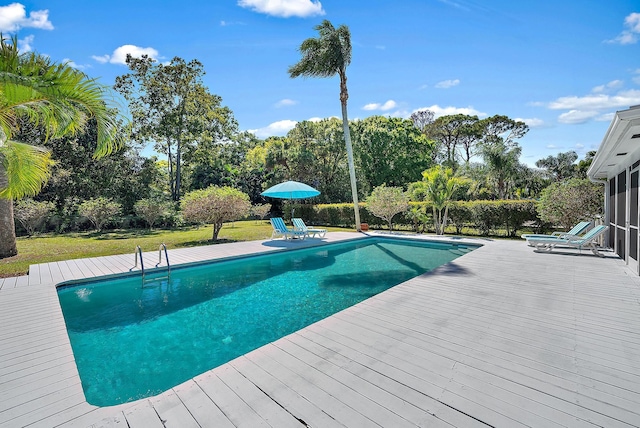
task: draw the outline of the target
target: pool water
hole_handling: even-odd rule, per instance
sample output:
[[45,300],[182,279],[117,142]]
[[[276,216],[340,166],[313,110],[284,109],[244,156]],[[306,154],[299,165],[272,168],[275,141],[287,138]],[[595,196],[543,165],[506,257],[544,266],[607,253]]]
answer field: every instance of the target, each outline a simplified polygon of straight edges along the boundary
[[140,275],[58,288],[58,294],[87,402],[99,406],[114,405],[157,394],[211,369],[355,304],[398,284],[457,258],[476,247],[425,242],[403,239],[368,238],[313,248],[249,257],[172,270],[169,278],[147,276],[143,287]]

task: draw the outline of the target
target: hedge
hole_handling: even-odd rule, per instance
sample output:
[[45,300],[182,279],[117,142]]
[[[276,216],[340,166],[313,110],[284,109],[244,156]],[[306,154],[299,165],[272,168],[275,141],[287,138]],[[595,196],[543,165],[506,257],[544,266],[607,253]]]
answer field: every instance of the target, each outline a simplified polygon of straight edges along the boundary
[[[465,227],[474,228],[482,235],[496,234],[497,229],[506,230],[506,236],[517,236],[518,232],[525,224],[539,231],[543,230],[546,225],[541,222],[536,209],[536,202],[532,200],[499,200],[495,201],[456,201],[450,205],[448,226],[454,226],[459,235]],[[321,204],[317,205],[303,204],[289,204],[283,209],[286,219],[290,220],[291,208],[295,208],[295,217],[301,217],[309,224],[342,227],[355,227],[353,204],[349,203],[339,204]],[[366,203],[359,203],[361,223],[367,223],[374,228],[381,228],[386,227],[386,222],[374,216],[366,210]],[[432,205],[426,202],[410,202],[410,208],[416,207],[426,214],[427,219],[426,229],[433,231],[433,226],[430,222],[432,211]],[[399,214],[394,217],[394,227],[415,230],[416,225],[407,215]]]

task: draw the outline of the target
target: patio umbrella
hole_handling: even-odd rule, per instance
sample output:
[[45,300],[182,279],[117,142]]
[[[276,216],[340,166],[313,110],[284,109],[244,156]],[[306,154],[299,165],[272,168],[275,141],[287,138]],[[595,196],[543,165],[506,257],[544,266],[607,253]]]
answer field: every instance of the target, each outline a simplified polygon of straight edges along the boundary
[[[260,194],[266,197],[291,200],[296,199],[304,199],[317,196],[321,193],[312,187],[300,182],[294,181],[287,181],[282,183],[275,185],[264,191]],[[293,219],[294,209],[292,209],[292,217]]]

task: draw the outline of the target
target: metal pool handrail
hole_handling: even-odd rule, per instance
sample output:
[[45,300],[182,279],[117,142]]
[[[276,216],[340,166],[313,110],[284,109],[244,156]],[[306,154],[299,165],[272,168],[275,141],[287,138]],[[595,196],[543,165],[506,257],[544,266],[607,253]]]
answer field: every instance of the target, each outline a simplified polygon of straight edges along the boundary
[[158,267],[162,261],[162,255],[164,249],[164,253],[168,272],[170,272],[170,265],[168,257],[167,246],[163,243],[161,243],[159,249],[159,256],[158,260],[159,260],[155,267]]
[[142,274],[144,277],[144,264],[142,254],[142,250],[140,246],[141,245],[137,245],[135,250],[134,253],[135,258],[135,262],[134,266],[130,269],[130,271],[134,269],[138,266],[138,257],[140,261],[141,272],[142,270]]

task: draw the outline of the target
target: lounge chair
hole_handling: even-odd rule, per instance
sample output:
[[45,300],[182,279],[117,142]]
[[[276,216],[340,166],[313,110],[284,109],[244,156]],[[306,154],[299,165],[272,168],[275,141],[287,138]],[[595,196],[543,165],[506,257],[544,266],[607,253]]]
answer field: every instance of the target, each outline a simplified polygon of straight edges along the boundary
[[554,232],[551,234],[525,234],[521,235],[522,238],[527,240],[528,244],[532,246],[530,239],[547,238],[561,239],[573,237],[579,238],[577,237],[588,228],[591,223],[588,221],[583,221],[575,225],[572,229],[567,232]]
[[598,250],[595,240],[606,231],[607,226],[599,225],[590,230],[581,237],[553,238],[549,237],[545,238],[537,238],[529,239],[530,244],[535,247],[536,251],[545,251],[550,252],[557,246],[575,248],[581,250],[584,248],[588,248],[596,255],[603,257],[603,256]]
[[319,228],[311,228],[307,227],[303,220],[300,218],[293,218],[292,221],[294,225],[294,229],[297,230],[302,231],[307,233],[307,236],[315,237],[317,234],[321,238],[325,237],[327,230]]
[[270,219],[273,229],[271,239],[274,239],[276,237],[283,236],[288,239],[299,237],[299,238],[304,239],[308,234],[302,231],[295,230],[289,229],[285,224],[283,218],[272,218]]

